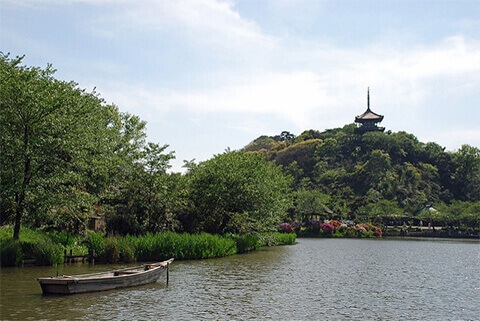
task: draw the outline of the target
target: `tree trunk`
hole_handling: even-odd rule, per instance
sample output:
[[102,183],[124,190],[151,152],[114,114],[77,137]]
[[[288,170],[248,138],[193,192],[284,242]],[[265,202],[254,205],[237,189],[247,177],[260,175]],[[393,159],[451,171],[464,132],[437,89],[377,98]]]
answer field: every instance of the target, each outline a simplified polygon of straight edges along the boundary
[[18,240],[20,231],[22,217],[24,209],[24,200],[25,194],[22,192],[18,198],[17,206],[16,211],[14,228],[13,239]]
[[23,180],[21,188],[17,201],[17,211],[15,217],[15,221],[13,237],[14,239],[18,240],[19,238],[21,223],[24,210],[24,206],[25,194],[28,186],[30,182],[31,174],[31,160],[28,155],[30,134],[29,127],[25,125],[24,130],[24,134],[23,138],[24,146],[24,153],[25,157],[24,162],[23,176]]

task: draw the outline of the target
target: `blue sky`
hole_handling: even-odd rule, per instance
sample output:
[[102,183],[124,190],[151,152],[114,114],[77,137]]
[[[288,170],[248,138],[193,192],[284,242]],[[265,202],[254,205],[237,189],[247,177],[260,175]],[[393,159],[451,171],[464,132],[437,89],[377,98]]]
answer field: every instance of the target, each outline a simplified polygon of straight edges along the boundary
[[366,109],[366,91],[369,86],[372,110],[385,116],[382,125],[394,132],[403,130],[413,134],[423,142],[434,141],[452,152],[465,143],[480,148],[480,1],[386,1],[240,0],[236,1],[194,0],[163,1],[143,0],[0,0],[0,50],[13,56],[25,55],[25,65],[45,67],[50,62],[57,69],[56,78],[75,81],[88,91],[95,88],[108,103],[115,103],[120,110],[137,115],[147,122],[148,141],[170,145],[177,158],[172,164],[174,171],[182,171],[183,160],[204,161],[228,148],[239,149],[261,135],[276,135],[285,129],[297,135],[308,129],[324,130],[349,124]]

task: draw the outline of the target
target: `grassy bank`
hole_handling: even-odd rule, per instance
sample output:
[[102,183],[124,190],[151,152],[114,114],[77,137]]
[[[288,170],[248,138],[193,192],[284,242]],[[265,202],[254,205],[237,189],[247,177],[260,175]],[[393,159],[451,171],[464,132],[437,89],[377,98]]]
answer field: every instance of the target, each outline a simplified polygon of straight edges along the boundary
[[1,266],[10,266],[21,265],[22,261],[28,259],[35,260],[38,265],[46,265],[59,264],[65,262],[65,251],[72,251],[74,255],[85,255],[93,251],[95,252],[95,261],[101,263],[108,263],[144,261],[158,261],[173,257],[178,260],[197,259],[205,259],[226,256],[255,250],[263,246],[272,246],[290,244],[294,244],[296,240],[296,234],[270,233],[240,235],[227,235],[223,236],[204,233],[194,234],[168,232],[156,234],[148,234],[140,236],[107,237],[100,233],[88,231],[86,236],[73,236],[63,232],[45,233],[22,228],[20,240],[16,241],[11,238],[13,232],[11,227],[0,227],[0,248]]

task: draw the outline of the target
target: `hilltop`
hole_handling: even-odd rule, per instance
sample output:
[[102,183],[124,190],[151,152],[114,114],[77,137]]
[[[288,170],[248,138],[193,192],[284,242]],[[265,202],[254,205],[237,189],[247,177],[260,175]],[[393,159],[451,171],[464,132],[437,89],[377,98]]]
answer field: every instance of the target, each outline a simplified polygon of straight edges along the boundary
[[298,218],[312,215],[329,216],[340,218],[354,217],[363,214],[388,216],[417,215],[424,209],[434,206],[443,210],[436,212],[436,219],[447,220],[453,207],[468,208],[476,204],[473,209],[462,211],[471,213],[478,221],[480,194],[480,149],[465,144],[457,152],[449,152],[435,142],[422,143],[412,134],[401,131],[396,133],[375,131],[361,134],[356,133],[356,124],[350,124],[340,128],[331,129],[321,132],[317,130],[307,130],[297,136],[286,131],[276,136],[260,136],[242,149],[243,151],[264,154],[268,160],[282,167],[283,171],[293,176],[296,199],[292,215]]

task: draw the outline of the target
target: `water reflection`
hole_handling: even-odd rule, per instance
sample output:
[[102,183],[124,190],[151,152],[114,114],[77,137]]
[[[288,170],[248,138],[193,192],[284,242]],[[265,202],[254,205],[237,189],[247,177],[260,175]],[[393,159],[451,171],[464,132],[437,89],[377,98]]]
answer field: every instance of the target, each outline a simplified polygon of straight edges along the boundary
[[43,297],[35,277],[59,274],[73,274],[110,269],[111,266],[75,266],[1,269],[1,320],[162,320],[167,318],[177,320],[387,320],[395,319],[410,320],[476,320],[480,314],[480,242],[428,240],[391,240],[299,239],[298,245],[263,249],[254,253],[212,260],[176,262],[171,267],[170,285],[166,288],[164,276],[158,283],[137,288],[63,297]]

